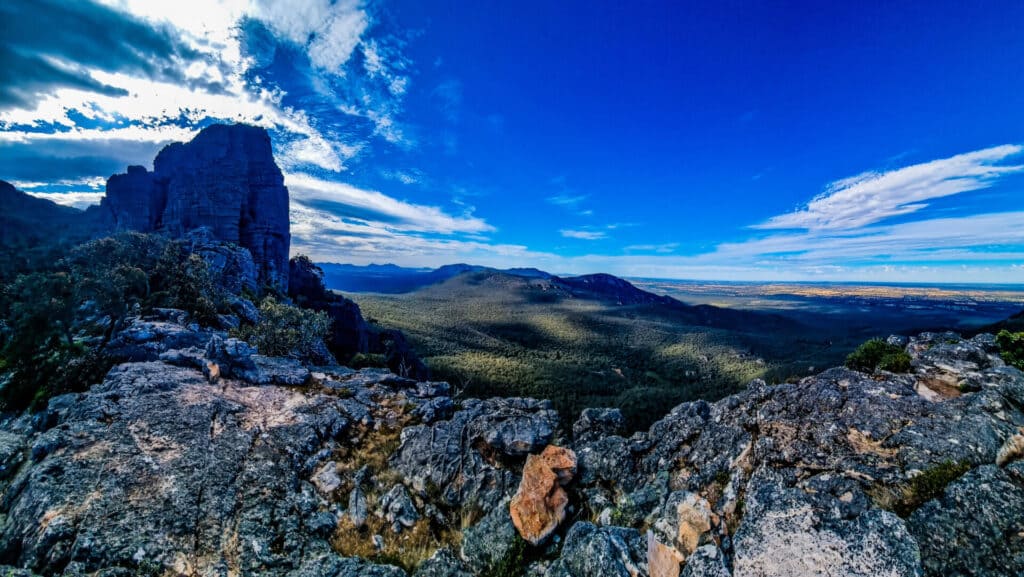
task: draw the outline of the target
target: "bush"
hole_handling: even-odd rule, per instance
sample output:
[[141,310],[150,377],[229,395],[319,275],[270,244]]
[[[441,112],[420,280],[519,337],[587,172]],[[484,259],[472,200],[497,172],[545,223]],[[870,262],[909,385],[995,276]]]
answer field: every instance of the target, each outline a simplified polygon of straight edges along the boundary
[[330,329],[330,320],[326,313],[304,309],[278,302],[271,297],[267,297],[260,303],[260,322],[255,325],[244,325],[232,331],[233,335],[244,340],[257,347],[260,353],[269,356],[291,356],[301,358],[315,357]]
[[908,372],[911,367],[911,358],[902,348],[888,343],[881,339],[875,338],[862,344],[847,356],[845,364],[848,368],[864,372],[873,372],[878,369],[892,372]]
[[997,344],[1000,350],[1000,355],[1006,363],[1019,369],[1024,371],[1024,332],[1019,332],[1013,333],[1004,329],[999,332],[996,338]]
[[[65,258],[35,264],[35,270],[19,275],[0,289],[0,356],[5,360],[6,384],[0,392],[0,406],[8,409],[41,408],[49,397],[67,392],[80,391],[103,378],[111,364],[102,349],[135,308],[170,307],[183,309],[202,325],[217,322],[217,313],[227,308],[224,293],[201,256],[187,252],[183,243],[159,236],[136,233],[124,233],[86,242],[71,249]],[[81,344],[100,334],[99,344],[92,349]]]
[[39,349],[34,355],[15,366],[7,384],[0,392],[0,410],[42,410],[51,397],[72,392],[83,392],[90,386],[101,381],[113,365],[112,361],[100,351],[79,344],[67,345],[58,341],[49,347]]

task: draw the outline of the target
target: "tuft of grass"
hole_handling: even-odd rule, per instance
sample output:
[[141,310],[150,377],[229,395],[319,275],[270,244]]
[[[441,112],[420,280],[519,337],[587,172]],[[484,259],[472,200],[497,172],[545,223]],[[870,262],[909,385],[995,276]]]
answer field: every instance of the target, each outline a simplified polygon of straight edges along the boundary
[[523,575],[527,564],[526,555],[528,543],[516,532],[514,536],[514,541],[505,556],[493,567],[490,570],[483,573],[483,577],[519,577]]
[[[400,534],[394,533],[385,519],[371,514],[368,518],[364,527],[358,528],[346,517],[341,520],[331,540],[332,547],[340,554],[347,557],[357,556],[378,563],[398,566],[410,574],[414,572],[422,562],[431,557],[436,551],[449,545],[454,540],[448,531],[434,527],[428,519],[420,519],[412,528],[404,528]],[[384,545],[379,551],[372,542],[372,535],[382,535]]]
[[967,461],[957,461],[947,460],[932,467],[906,482],[892,486],[878,486],[871,488],[867,492],[877,506],[894,512],[901,517],[905,518],[926,502],[941,496],[948,485],[970,470],[971,464]]

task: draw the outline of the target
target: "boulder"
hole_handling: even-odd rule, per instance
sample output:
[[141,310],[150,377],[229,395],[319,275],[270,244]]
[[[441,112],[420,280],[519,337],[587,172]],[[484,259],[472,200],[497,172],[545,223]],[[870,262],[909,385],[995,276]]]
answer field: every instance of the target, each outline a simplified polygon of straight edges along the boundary
[[381,498],[380,507],[384,517],[391,525],[392,530],[396,533],[400,533],[403,528],[411,528],[421,518],[407,489],[402,484],[397,484]]
[[746,513],[733,541],[735,552],[733,570],[735,574],[753,577],[806,577],[826,575],[896,577],[911,577],[919,575],[921,559],[916,542],[901,519],[888,511],[872,509],[856,516],[844,515],[837,499],[828,495],[806,492],[800,488],[788,488],[790,481],[783,473],[762,469],[750,481],[746,495]]
[[447,549],[441,549],[436,552],[419,566],[414,574],[414,577],[473,577],[463,563],[458,559]]
[[522,537],[531,544],[537,545],[544,541],[558,526],[565,518],[569,497],[563,488],[572,478],[576,469],[576,457],[572,450],[554,446],[548,446],[538,455],[529,455],[524,466],[520,485],[510,504],[510,512],[513,523]]
[[707,501],[698,495],[687,491],[678,491],[670,494],[663,507],[655,527],[660,537],[664,539],[666,544],[676,549],[684,559],[700,546],[709,540],[712,527],[712,512],[711,507]]
[[312,482],[320,493],[326,496],[330,496],[334,491],[340,487],[341,481],[337,471],[337,464],[333,461],[328,461],[313,475]]
[[232,374],[239,379],[253,385],[261,385],[302,386],[309,382],[311,375],[311,371],[296,359],[277,357],[269,357],[261,355],[251,356],[252,368],[233,369]]
[[[687,560],[680,577],[730,577],[730,573],[725,564],[725,558],[722,552],[714,545],[705,545],[697,549]],[[654,577],[653,571],[651,577]]]
[[613,408],[588,408],[583,410],[580,417],[573,425],[573,432],[574,440],[579,443],[615,435],[621,435],[625,429],[626,422],[621,410]]
[[653,532],[648,531],[647,536],[647,560],[650,577],[679,577],[680,573],[680,565],[684,558],[676,549],[660,542]]
[[568,532],[559,559],[552,564],[545,573],[545,577],[572,577],[590,575],[608,577],[634,577],[647,573],[645,540],[636,530],[617,527],[598,527],[588,522],[577,522]]
[[368,505],[367,498],[361,486],[357,483],[350,493],[348,501],[348,509],[347,513],[352,524],[356,527],[364,527],[368,516]]
[[208,227],[201,227],[186,233],[185,238],[188,251],[203,258],[212,277],[228,294],[237,295],[245,291],[255,294],[259,291],[260,273],[248,248],[216,239]]
[[912,513],[908,520],[908,527],[920,547],[926,576],[962,575],[999,576],[1024,575],[1024,463],[1016,462],[1004,469],[991,465],[976,468],[950,484],[939,498],[929,501]]
[[462,408],[454,413],[450,419],[406,428],[401,433],[401,443],[389,462],[416,492],[424,494],[429,486],[438,488],[440,503],[450,507],[479,507],[490,510],[506,497],[510,497],[518,487],[518,478],[513,469],[504,466],[503,461],[515,459],[542,450],[553,439],[559,417],[549,401],[495,398],[486,400],[469,399],[462,402]]
[[508,558],[517,546],[516,541],[518,537],[507,507],[507,502],[503,502],[489,511],[481,520],[463,532],[461,551],[461,557],[475,574],[482,574],[496,567]]

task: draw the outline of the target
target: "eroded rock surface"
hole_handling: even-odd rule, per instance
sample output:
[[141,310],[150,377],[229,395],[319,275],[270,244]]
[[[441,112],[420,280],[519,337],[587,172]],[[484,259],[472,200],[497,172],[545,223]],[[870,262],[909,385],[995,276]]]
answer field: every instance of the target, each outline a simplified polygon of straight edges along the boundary
[[[380,370],[304,366],[301,362],[267,358],[267,363],[301,371],[301,380],[246,378],[262,362],[251,348],[218,332],[188,325],[180,311],[160,311],[150,318],[133,318],[114,339],[127,359],[87,393],[58,396],[39,415],[0,415],[0,561],[18,574],[119,575],[169,572],[186,575],[405,576],[403,568],[369,562],[395,559],[418,575],[464,577],[521,567],[529,576],[576,577],[587,575],[723,577],[829,575],[965,575],[1014,577],[1024,572],[1024,463],[1015,447],[1024,423],[1024,375],[995,357],[990,338],[927,334],[899,341],[913,357],[913,372],[899,375],[833,369],[795,383],[771,386],[759,381],[722,401],[683,403],[646,431],[623,437],[614,411],[589,411],[578,422],[570,444],[550,403],[528,399],[451,400],[446,383],[422,382]],[[519,537],[509,502],[519,487],[535,485],[547,518],[536,547]],[[568,479],[568,448],[575,452],[576,475]],[[210,362],[217,363],[220,379],[210,378]]]

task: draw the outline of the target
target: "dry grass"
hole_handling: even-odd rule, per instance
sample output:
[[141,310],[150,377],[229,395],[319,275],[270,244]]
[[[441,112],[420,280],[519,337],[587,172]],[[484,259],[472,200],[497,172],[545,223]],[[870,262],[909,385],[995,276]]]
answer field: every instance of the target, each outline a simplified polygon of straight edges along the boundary
[[[435,531],[428,519],[420,519],[412,528],[406,528],[399,534],[394,533],[385,519],[371,514],[363,528],[356,528],[348,518],[342,520],[331,540],[332,547],[343,556],[356,556],[374,561],[398,566],[411,573],[424,561],[430,557],[439,549],[450,545],[452,540],[446,531]],[[377,549],[372,540],[372,535],[380,535],[383,539],[383,548]]]
[[846,435],[847,440],[850,444],[851,448],[858,454],[862,455],[867,454],[874,455],[885,458],[892,458],[896,456],[898,452],[896,449],[882,447],[882,441],[873,439],[867,434],[855,428],[851,428]]

